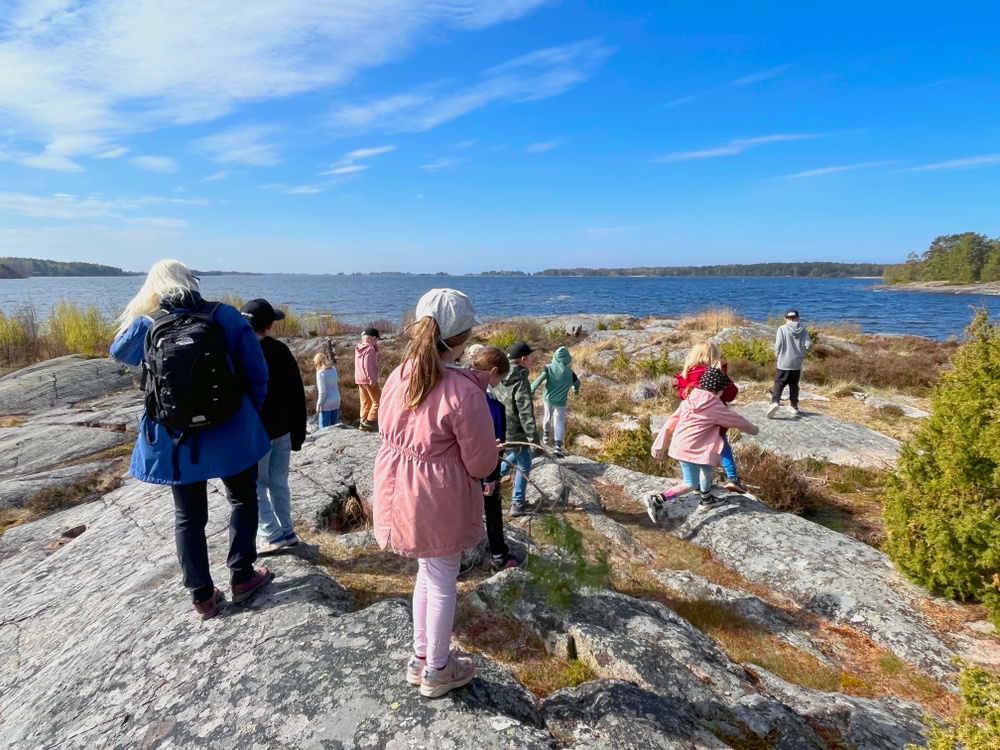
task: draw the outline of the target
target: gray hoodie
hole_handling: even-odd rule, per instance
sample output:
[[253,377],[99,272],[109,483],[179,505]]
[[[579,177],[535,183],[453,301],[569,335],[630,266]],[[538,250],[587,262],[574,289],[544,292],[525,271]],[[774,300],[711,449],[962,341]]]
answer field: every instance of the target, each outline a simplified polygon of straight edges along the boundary
[[805,355],[812,347],[813,343],[805,327],[798,321],[786,321],[777,331],[774,346],[774,350],[777,356],[777,369],[784,370],[801,370]]

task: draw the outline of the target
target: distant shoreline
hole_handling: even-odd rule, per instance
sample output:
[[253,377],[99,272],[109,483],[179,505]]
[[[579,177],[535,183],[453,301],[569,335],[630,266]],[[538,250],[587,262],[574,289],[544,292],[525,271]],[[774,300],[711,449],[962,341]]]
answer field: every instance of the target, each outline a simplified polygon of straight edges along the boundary
[[926,281],[924,282],[908,282],[884,286],[879,289],[883,291],[916,291],[947,294],[960,294],[1000,296],[1000,283],[996,282],[985,283],[977,282],[962,284],[945,281]]

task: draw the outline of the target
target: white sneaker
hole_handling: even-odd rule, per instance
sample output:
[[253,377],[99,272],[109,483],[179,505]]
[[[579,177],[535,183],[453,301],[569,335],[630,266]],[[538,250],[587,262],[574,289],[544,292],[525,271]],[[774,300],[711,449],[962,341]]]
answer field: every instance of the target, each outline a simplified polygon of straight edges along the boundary
[[272,554],[284,548],[298,543],[296,538],[294,542],[284,536],[272,541],[264,541],[258,539],[257,555],[263,555]]
[[649,517],[653,523],[658,523],[657,515],[662,505],[663,500],[661,495],[657,493],[653,493],[642,498],[642,501],[647,511]]
[[773,419],[775,415],[779,408],[779,404],[773,402],[768,408],[766,412],[766,417],[769,419]]
[[790,407],[792,413],[794,416],[798,416],[800,412],[798,407],[794,406]]
[[444,695],[452,690],[463,686],[472,680],[475,675],[475,666],[471,658],[466,655],[460,655],[453,650],[446,665],[442,670],[432,670],[429,665],[423,669],[420,687],[420,694],[427,698],[436,698]]

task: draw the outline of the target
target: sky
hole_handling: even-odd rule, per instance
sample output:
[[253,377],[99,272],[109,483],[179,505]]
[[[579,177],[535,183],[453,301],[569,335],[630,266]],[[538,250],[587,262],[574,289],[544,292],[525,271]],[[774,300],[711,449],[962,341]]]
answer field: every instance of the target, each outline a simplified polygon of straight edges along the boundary
[[1000,235],[1000,2],[729,2],[699,3],[559,0],[217,0],[0,0],[0,255],[98,262],[141,272],[162,257],[177,257],[193,268],[296,273],[537,271],[545,268],[698,265],[784,261],[900,262],[939,235],[970,231]]

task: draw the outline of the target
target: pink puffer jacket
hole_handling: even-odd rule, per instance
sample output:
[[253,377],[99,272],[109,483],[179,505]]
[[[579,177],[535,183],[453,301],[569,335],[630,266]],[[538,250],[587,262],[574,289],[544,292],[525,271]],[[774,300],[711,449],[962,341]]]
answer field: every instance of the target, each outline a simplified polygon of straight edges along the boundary
[[724,444],[720,428],[737,428],[751,435],[758,434],[759,428],[734,411],[711,392],[695,387],[661,429],[651,449],[652,456],[657,459],[662,456],[668,434],[674,433],[669,448],[668,455],[678,460],[705,465],[717,465]]
[[391,373],[384,387],[379,413],[379,431],[384,443],[376,456],[374,476],[374,534],[379,544],[403,556],[428,558],[448,556],[476,545],[484,536],[482,487],[479,480],[489,475],[497,464],[497,448],[493,425],[485,395],[490,373],[447,368],[444,377],[416,409],[408,409],[405,404],[411,366],[406,362]]

